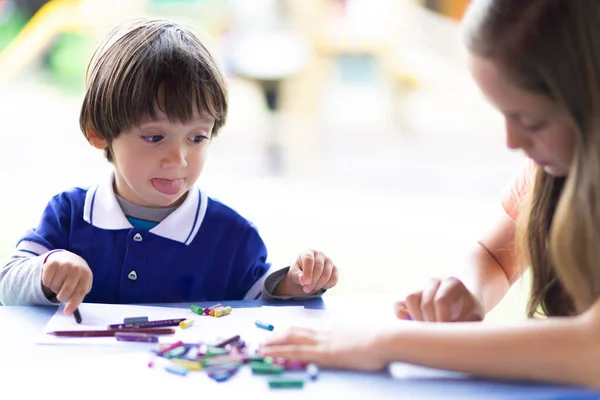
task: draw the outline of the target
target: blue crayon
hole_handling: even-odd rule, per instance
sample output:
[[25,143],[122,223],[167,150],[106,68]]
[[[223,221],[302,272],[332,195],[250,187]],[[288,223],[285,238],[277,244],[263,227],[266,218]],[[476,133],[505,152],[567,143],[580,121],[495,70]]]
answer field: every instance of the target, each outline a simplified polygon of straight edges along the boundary
[[312,363],[308,365],[306,370],[308,375],[309,375],[310,379],[314,381],[317,380],[319,372],[319,369],[317,365],[313,363]]
[[147,322],[149,321],[149,318],[145,316],[143,317],[132,317],[124,318],[123,323],[126,324],[134,323]]
[[186,376],[188,373],[189,371],[190,370],[182,366],[174,364],[170,364],[165,367],[165,370],[171,373],[176,374],[182,376]]
[[270,324],[263,322],[257,320],[256,322],[255,320],[255,325],[260,328],[267,330],[272,331],[274,330],[274,326]]

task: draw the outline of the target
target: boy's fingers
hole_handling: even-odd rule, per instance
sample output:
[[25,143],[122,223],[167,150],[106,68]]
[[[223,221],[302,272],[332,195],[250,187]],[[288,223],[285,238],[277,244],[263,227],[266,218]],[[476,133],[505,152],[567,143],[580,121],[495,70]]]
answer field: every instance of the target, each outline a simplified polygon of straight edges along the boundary
[[301,256],[301,262],[300,269],[303,271],[302,282],[303,285],[310,285],[312,282],[313,273],[315,262],[314,256],[312,252],[307,252]]
[[47,265],[44,269],[42,273],[42,284],[47,287],[50,288],[56,272],[58,268],[57,269],[57,264],[53,263]]
[[52,280],[48,286],[54,293],[58,293],[61,289],[66,279],[67,279],[70,268],[64,265],[60,267],[62,268],[57,267],[53,276]]
[[[332,264],[330,260],[329,263],[329,267],[326,266],[322,271],[322,273],[320,277],[316,283],[308,293],[320,290],[323,286],[328,283],[331,277],[332,272]],[[305,287],[305,293],[307,288],[309,287]]]
[[301,262],[300,257],[295,263],[291,265],[288,273],[291,277],[293,283],[297,284],[302,286],[303,284],[302,280],[303,274],[302,270],[300,267],[299,263]]
[[73,293],[78,286],[80,281],[78,276],[73,276],[73,274],[67,278],[60,289],[57,294],[57,301],[64,302],[69,300],[73,294]]
[[313,291],[315,286],[319,280],[323,272],[325,260],[324,254],[320,252],[316,252],[314,257],[314,261],[313,268],[310,275],[308,275],[306,269],[304,272],[304,276],[303,276],[306,287],[305,290],[306,293]]
[[335,286],[336,286],[339,281],[339,271],[334,265],[333,267],[331,276],[329,280],[323,287],[324,290],[327,290]]
[[90,277],[89,278],[85,280],[84,291],[85,295],[86,295],[91,291],[93,282],[93,278],[90,273]]
[[81,292],[74,292],[65,307],[64,312],[67,315],[71,315],[83,301],[85,295]]

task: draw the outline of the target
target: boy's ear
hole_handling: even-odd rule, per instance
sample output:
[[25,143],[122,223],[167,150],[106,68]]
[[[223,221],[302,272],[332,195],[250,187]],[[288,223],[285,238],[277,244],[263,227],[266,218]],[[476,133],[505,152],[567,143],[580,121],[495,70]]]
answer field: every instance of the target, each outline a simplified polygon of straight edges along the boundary
[[108,147],[108,143],[103,137],[99,136],[96,132],[89,128],[86,130],[86,134],[89,141],[92,145],[93,146],[98,149],[104,149]]

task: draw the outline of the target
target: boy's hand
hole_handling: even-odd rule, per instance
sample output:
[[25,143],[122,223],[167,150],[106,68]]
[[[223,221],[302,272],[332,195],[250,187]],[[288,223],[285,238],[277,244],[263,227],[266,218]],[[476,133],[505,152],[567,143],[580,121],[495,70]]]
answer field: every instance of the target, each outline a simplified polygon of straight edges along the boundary
[[432,279],[424,290],[417,291],[409,295],[405,300],[396,302],[395,307],[396,316],[401,319],[410,319],[418,321],[439,322],[482,321],[485,315],[485,310],[481,301],[471,292],[467,288],[462,281],[456,278],[452,277],[443,280],[437,279]]
[[330,289],[338,284],[338,270],[329,257],[325,256],[324,252],[312,250],[307,250],[298,256],[297,260],[290,268],[288,275],[293,283],[300,286],[305,293],[312,293],[322,289]]
[[93,280],[91,270],[85,260],[76,254],[66,251],[59,251],[50,253],[42,267],[42,285],[45,294],[56,294],[57,301],[64,302],[68,302],[64,310],[65,314],[69,315],[73,313],[77,307],[81,304],[84,298],[91,289]]
[[299,255],[295,263],[290,266],[287,276],[278,286],[275,291],[275,295],[285,295],[289,296],[310,294],[318,291],[321,289],[327,290],[335,286],[339,279],[339,274],[338,269],[333,263],[331,259],[325,256],[324,252],[308,250]]

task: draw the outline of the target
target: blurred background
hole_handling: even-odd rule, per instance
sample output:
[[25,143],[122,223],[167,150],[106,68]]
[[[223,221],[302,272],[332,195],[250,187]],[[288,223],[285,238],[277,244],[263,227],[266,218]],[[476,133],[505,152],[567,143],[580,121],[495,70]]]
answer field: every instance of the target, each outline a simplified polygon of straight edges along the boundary
[[[0,239],[0,257],[8,258],[22,232],[36,223],[49,197],[69,187],[97,182],[111,169],[101,153],[91,148],[79,130],[78,118],[84,87],[85,68],[95,45],[113,26],[128,18],[149,15],[169,17],[194,27],[219,60],[229,80],[231,108],[228,124],[213,142],[208,164],[198,184],[211,195],[236,209],[258,226],[276,266],[289,265],[303,248],[319,248],[332,257],[341,270],[341,282],[330,294],[402,297],[424,285],[431,276],[450,276],[465,265],[468,250],[501,212],[499,194],[517,172],[523,157],[504,148],[503,121],[480,96],[464,64],[458,24],[469,1],[463,0],[0,0],[0,176],[3,182]],[[528,284],[520,281],[490,319],[522,318]]]

